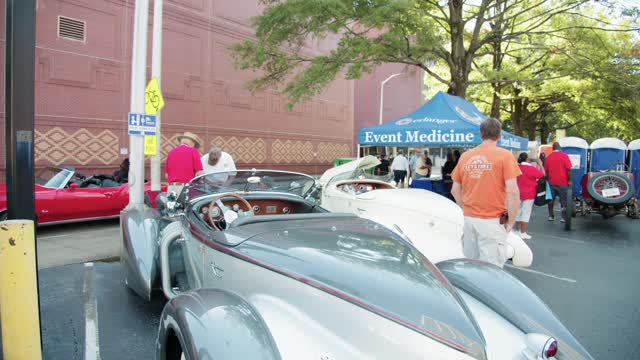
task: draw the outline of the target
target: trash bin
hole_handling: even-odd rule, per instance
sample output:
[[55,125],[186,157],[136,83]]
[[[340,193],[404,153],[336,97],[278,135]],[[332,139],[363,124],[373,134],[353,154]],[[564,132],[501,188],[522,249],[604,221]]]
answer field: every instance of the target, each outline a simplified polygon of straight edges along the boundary
[[356,159],[354,158],[336,158],[334,161],[334,167],[350,162]]

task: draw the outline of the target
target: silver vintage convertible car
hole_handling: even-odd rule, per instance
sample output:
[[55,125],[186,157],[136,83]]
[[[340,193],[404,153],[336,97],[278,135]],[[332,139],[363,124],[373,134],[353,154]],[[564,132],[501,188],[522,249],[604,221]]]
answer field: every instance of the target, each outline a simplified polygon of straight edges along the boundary
[[156,359],[310,359],[333,360],[383,359],[581,359],[592,359],[589,354],[537,296],[517,279],[498,267],[477,261],[458,259],[442,261],[435,265],[406,238],[379,223],[348,213],[329,212],[308,198],[315,186],[314,178],[298,173],[256,170],[241,170],[221,184],[217,176],[209,174],[194,178],[177,198],[160,195],[157,209],[123,211],[121,215],[123,250],[121,260],[127,286],[147,300],[158,286],[168,299],[161,316],[156,349]]

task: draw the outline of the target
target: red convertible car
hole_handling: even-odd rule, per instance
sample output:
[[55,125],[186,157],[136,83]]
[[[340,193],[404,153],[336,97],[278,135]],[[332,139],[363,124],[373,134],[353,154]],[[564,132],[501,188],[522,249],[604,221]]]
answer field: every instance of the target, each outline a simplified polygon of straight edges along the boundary
[[[49,167],[36,172],[35,179],[35,200],[36,216],[38,224],[53,224],[101,219],[119,216],[120,212],[129,202],[129,188],[127,183],[118,182],[108,175],[95,175],[87,177],[68,167]],[[7,201],[5,184],[0,184],[0,220],[6,219]],[[155,195],[151,197],[149,184],[145,184],[145,194],[147,198],[155,199]],[[166,192],[166,184],[163,188]]]

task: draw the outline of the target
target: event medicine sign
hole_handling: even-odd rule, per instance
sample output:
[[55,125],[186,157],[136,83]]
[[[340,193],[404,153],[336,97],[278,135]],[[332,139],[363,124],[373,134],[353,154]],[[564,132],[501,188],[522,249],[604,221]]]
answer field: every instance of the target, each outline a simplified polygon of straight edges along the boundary
[[[377,126],[359,129],[358,142],[360,146],[459,146],[463,147],[474,146],[482,142],[480,135],[480,124],[487,118],[473,104],[459,97],[440,92],[414,112],[400,119]],[[498,145],[505,148],[515,150],[527,150],[528,140],[504,131]]]

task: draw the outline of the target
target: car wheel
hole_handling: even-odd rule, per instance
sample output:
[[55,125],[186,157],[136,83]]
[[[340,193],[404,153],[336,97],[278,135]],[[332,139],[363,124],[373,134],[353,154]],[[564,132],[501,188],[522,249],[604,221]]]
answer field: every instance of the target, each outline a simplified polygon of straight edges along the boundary
[[595,174],[588,182],[587,189],[590,196],[596,201],[608,205],[616,205],[625,203],[631,199],[635,191],[634,186],[630,179],[622,174],[611,172],[605,172],[603,173]]
[[181,342],[175,333],[172,330],[166,340],[167,342],[165,346],[165,360],[187,360],[187,357],[183,350],[183,347]]
[[636,199],[633,204],[629,206],[630,217],[633,219],[640,219],[640,199]]

